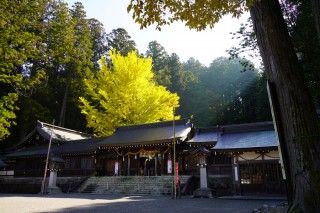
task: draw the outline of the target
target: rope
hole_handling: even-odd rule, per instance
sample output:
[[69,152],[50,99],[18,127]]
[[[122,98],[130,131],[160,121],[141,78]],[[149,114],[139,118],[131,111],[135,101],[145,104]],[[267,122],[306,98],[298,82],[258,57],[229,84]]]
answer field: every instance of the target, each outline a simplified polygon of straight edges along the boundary
[[[134,152],[130,152],[130,151],[124,154],[119,153],[117,149],[114,149],[114,150],[118,156],[122,156],[122,157],[130,155],[135,155],[140,153],[141,152],[151,152],[147,150],[146,150],[142,148],[143,149],[138,150],[140,151]],[[170,149],[170,147],[169,147],[164,151],[162,152],[163,154],[168,152]],[[159,153],[159,151],[155,151],[154,153]]]

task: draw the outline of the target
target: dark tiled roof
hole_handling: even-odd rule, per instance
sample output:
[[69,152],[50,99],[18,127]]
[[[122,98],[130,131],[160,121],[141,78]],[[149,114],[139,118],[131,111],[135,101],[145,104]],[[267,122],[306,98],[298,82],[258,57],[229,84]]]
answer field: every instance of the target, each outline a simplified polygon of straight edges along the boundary
[[50,139],[51,131],[52,133],[52,139],[58,141],[68,141],[86,139],[91,138],[91,135],[81,132],[65,128],[46,123],[38,121],[36,129],[39,134],[43,137],[48,140]]
[[266,122],[262,122],[248,123],[240,124],[224,125],[220,126],[220,131],[223,132],[242,132],[257,131],[268,130],[272,130],[274,129],[273,122],[271,121],[264,121]]
[[198,154],[202,155],[200,154],[204,155],[202,154],[207,155],[211,152],[209,150],[202,146],[200,146],[200,147],[196,149],[191,152],[192,155],[200,155]]
[[208,129],[200,129],[196,130],[196,135],[195,133],[194,137],[187,141],[185,142],[190,143],[216,143],[218,138],[218,132],[219,132],[217,128],[212,128]]
[[[98,143],[99,146],[106,146],[111,145],[115,146],[140,144],[150,144],[158,142],[164,142],[170,140],[170,141],[174,138],[173,129],[173,121],[165,121],[167,122],[162,122],[130,126],[120,127],[116,130],[114,134]],[[184,140],[186,139],[191,130],[191,124],[185,119],[181,120],[175,121],[175,136],[177,139]]]
[[52,131],[52,141],[57,142],[61,142],[77,140],[86,139],[90,139],[92,136],[88,134],[81,132],[61,127],[46,123],[45,122],[37,121],[37,125],[36,126],[32,131],[13,147],[14,148],[20,147],[31,139],[36,134],[38,134],[46,140],[48,141],[50,139],[51,133]]
[[[93,153],[96,149],[97,148],[96,143],[102,139],[85,139],[83,140],[79,140],[66,143],[63,144],[58,146],[53,144],[51,147],[50,153],[55,155],[76,154],[82,154]],[[7,155],[7,157],[17,157],[38,156],[45,156],[47,153],[48,147],[47,145],[45,146],[39,146],[21,149],[13,153]]]
[[[15,152],[7,155],[7,157],[18,157],[35,156],[45,156],[47,154],[48,146],[37,146],[35,147],[25,148],[18,150]],[[50,150],[51,153],[55,153],[58,147],[52,146]]]
[[97,142],[101,141],[103,139],[99,138],[95,138],[97,139],[87,139],[74,141],[66,143],[63,144],[58,147],[58,154],[64,154],[75,153],[80,154],[93,153],[97,148]]
[[242,132],[222,133],[220,136],[216,145],[213,149],[216,150],[226,150],[247,149],[261,148],[276,147],[277,143],[275,133],[273,130],[267,130],[265,131],[254,131]]

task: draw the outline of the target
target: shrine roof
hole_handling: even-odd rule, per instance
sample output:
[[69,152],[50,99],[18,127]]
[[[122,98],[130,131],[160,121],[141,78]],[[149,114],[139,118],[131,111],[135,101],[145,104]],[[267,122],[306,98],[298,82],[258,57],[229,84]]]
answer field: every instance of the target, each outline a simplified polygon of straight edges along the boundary
[[43,137],[48,140],[50,139],[51,131],[52,133],[52,139],[58,141],[69,141],[85,139],[91,138],[91,135],[81,132],[65,128],[46,123],[39,121],[38,120],[36,129],[39,134]]
[[260,123],[255,123],[236,125],[222,126],[222,130],[218,136],[218,141],[216,145],[212,150],[230,150],[249,149],[272,148],[277,147],[277,139],[275,133],[273,129],[272,122],[258,122]]
[[196,131],[195,135],[191,139],[186,141],[188,143],[200,143],[204,144],[208,143],[213,144],[217,142],[218,136],[219,131],[218,128],[202,128],[200,129],[196,129]]
[[[121,146],[126,145],[149,144],[153,144],[155,143],[172,141],[174,137],[173,125],[173,121],[167,121],[163,122],[159,122],[140,125],[126,126],[117,128],[113,135],[104,139],[97,144],[100,146]],[[191,130],[192,124],[186,119],[184,119],[175,121],[175,138],[178,140],[184,141],[187,137]]]
[[[59,155],[64,155],[68,154],[72,155],[76,155],[92,153],[97,149],[96,143],[102,139],[84,139],[82,140],[78,140],[62,144],[63,145],[52,144],[50,151],[50,154]],[[13,153],[7,155],[7,157],[18,157],[39,156],[45,156],[47,153],[48,149],[48,145],[40,145],[42,146],[37,146],[33,147],[25,148],[20,149]]]

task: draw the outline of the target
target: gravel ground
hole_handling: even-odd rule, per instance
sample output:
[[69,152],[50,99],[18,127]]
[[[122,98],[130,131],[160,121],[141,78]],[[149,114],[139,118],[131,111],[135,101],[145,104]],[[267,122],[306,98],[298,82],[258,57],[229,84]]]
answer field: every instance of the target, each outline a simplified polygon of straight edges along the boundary
[[276,205],[282,202],[281,201],[271,200],[239,200],[217,199],[195,199],[188,197],[174,200],[169,197],[136,196],[118,195],[102,195],[80,194],[67,194],[45,195],[46,196],[38,195],[4,194],[0,194],[0,213],[31,212],[113,212],[131,212],[148,213],[152,212],[161,213],[167,213],[171,212],[178,213],[204,212],[219,213],[247,213],[252,212],[252,210],[260,207],[265,204],[268,205]]

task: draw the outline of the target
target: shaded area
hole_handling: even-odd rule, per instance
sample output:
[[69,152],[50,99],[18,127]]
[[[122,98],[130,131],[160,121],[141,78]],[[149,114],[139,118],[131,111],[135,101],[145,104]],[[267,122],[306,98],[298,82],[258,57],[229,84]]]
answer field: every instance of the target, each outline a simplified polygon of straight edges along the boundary
[[[253,209],[258,208],[264,204],[271,205],[277,205],[282,201],[272,200],[236,200],[214,199],[196,199],[186,198],[174,200],[169,197],[134,196],[99,195],[88,195],[70,194],[68,195],[56,195],[41,197],[43,196],[24,196],[0,195],[0,204],[2,208],[2,212],[19,212],[23,211],[34,212],[177,212],[220,212],[240,212],[238,213],[251,212]],[[11,209],[13,204],[15,205],[15,209]]]

